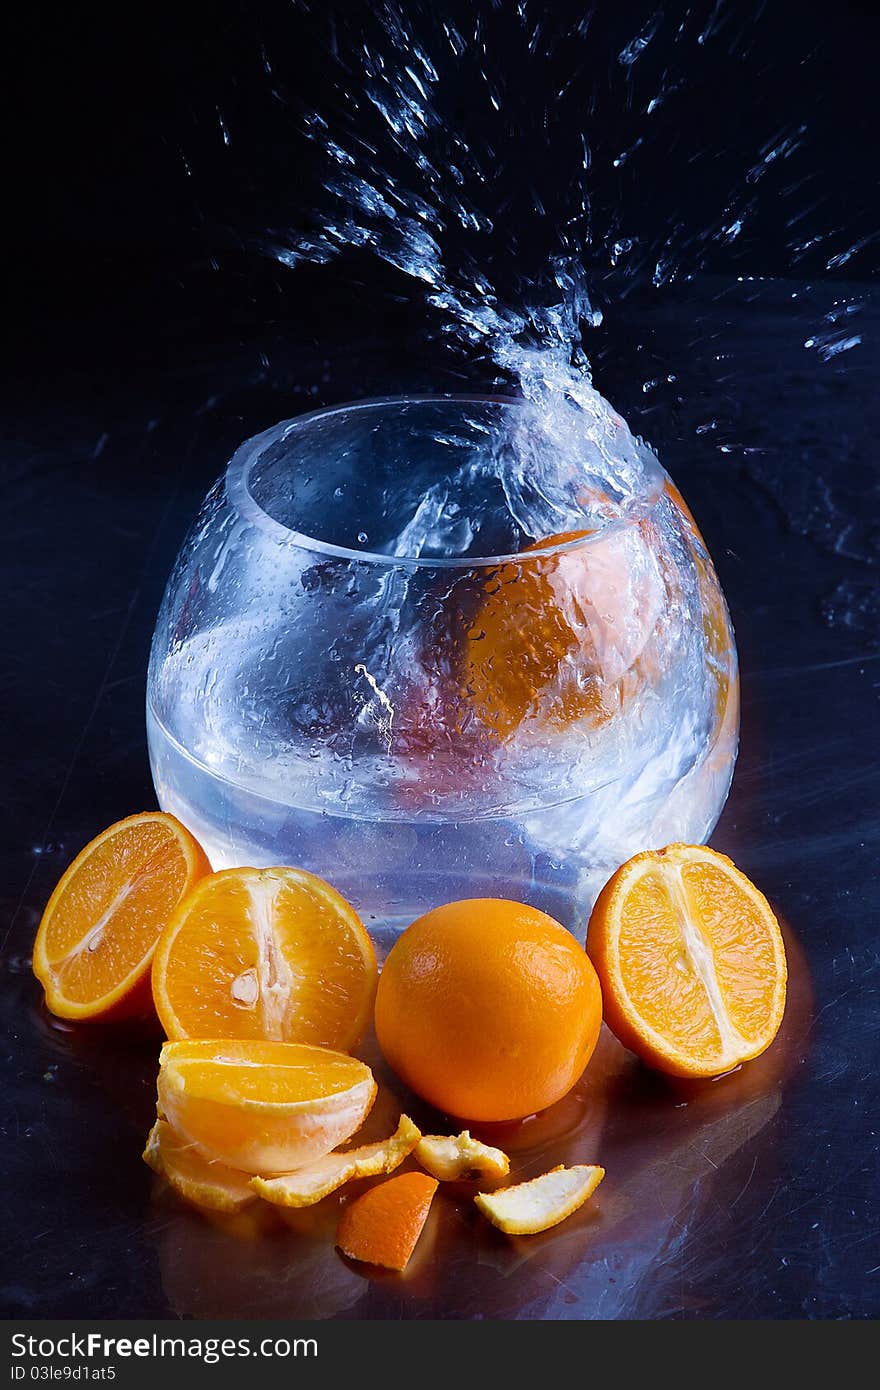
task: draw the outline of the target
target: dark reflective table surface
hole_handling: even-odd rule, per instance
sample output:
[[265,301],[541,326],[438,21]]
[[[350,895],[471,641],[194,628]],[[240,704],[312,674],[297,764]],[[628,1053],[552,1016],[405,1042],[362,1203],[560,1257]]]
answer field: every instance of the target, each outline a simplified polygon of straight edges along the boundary
[[[143,703],[148,642],[166,574],[199,500],[240,439],[306,407],[389,390],[463,390],[462,380],[385,341],[347,340],[343,304],[310,334],[243,330],[227,341],[182,324],[137,352],[104,342],[79,358],[71,329],[62,360],[24,362],[5,378],[4,543],[0,556],[7,601],[3,661],[2,953],[4,1231],[0,1305],[7,1316],[348,1317],[431,1318],[861,1317],[880,1313],[878,922],[876,889],[878,632],[877,297],[864,286],[704,282],[619,309],[616,332],[596,346],[596,383],[658,450],[693,508],[715,558],[737,630],[743,676],[742,747],[731,796],[713,839],[765,890],[785,926],[791,974],[788,1010],[778,1043],[757,1062],[713,1083],[670,1083],[643,1070],[607,1033],[574,1093],[527,1124],[476,1131],[509,1150],[518,1175],[534,1175],[559,1162],[601,1161],[608,1174],[592,1203],[554,1232],[512,1241],[485,1224],[464,1191],[443,1191],[406,1277],[363,1271],[334,1251],[335,1199],[298,1214],[252,1209],[235,1218],[205,1218],[179,1205],[139,1160],[154,1109],[157,1038],[130,1032],[67,1027],[46,1015],[28,961],[33,934],[54,880],[81,846],[113,819],[154,804],[145,749]],[[369,1131],[390,1133],[401,1105],[423,1126],[448,1128],[389,1075],[369,1040],[364,1051],[384,1083]],[[844,297],[860,304],[860,345],[825,360],[803,342]]]

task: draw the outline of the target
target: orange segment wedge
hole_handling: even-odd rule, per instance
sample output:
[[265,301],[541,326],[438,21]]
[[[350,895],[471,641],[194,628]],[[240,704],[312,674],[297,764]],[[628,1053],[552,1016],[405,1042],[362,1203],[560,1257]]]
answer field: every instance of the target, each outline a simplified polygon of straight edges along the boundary
[[784,1013],[787,975],[784,945],[777,922],[767,900],[727,857],[705,847],[676,844],[635,856],[615,873],[596,901],[588,929],[587,948],[601,980],[605,1020],[621,1042],[649,1065],[676,1076],[707,1077],[718,1075],[762,1053],[775,1038]]
[[250,1189],[250,1175],[202,1157],[192,1144],[178,1136],[166,1122],[160,1119],[154,1125],[148,1137],[143,1156],[145,1162],[188,1202],[205,1209],[226,1212],[238,1212],[256,1199],[256,1193]]
[[170,814],[146,811],[115,823],[89,843],[66,870],[47,904],[36,936],[33,958],[33,971],[44,987],[48,1009],[60,1017],[77,1020],[107,1020],[152,1013],[149,983],[150,966],[157,940],[185,894],[211,870],[206,855],[189,831]]
[[266,1039],[349,1050],[362,1035],[371,1013],[377,977],[376,955],[365,929],[350,905],[326,883],[303,870],[291,868],[225,870],[202,881],[169,921],[157,948],[152,974],[154,1005],[168,1037]]
[[517,1235],[535,1234],[559,1224],[582,1206],[595,1190],[605,1175],[605,1169],[596,1165],[578,1165],[567,1168],[560,1166],[537,1178],[490,1193],[478,1193],[473,1200],[481,1212],[499,1229],[508,1234]]
[[342,1152],[333,1152],[290,1174],[274,1178],[254,1178],[251,1183],[253,1191],[268,1202],[285,1207],[300,1208],[313,1205],[349,1181],[392,1171],[412,1152],[420,1138],[420,1131],[408,1117],[403,1114],[395,1134],[384,1140]]
[[405,1269],[423,1230],[438,1183],[424,1173],[412,1172],[393,1177],[374,1187],[350,1203],[343,1211],[337,1231],[336,1244],[349,1258],[399,1271]]
[[364,1063],[339,1052],[304,1045],[252,1040],[195,1040],[168,1043],[162,1048],[157,1090],[160,1109],[179,1136],[195,1145],[202,1156],[252,1174],[288,1173],[323,1156],[360,1128],[375,1099],[376,1087],[371,1071]]

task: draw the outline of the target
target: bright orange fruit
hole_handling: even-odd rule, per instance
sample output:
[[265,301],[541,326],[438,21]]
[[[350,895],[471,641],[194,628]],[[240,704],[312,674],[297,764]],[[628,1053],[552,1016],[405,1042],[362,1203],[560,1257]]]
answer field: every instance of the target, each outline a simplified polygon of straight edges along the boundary
[[350,1258],[399,1271],[404,1270],[414,1250],[425,1224],[438,1182],[424,1173],[411,1172],[386,1180],[355,1199],[344,1208],[337,1231],[336,1244]]
[[784,1013],[787,975],[784,945],[777,922],[767,900],[727,857],[703,846],[673,845],[634,856],[614,874],[597,899],[588,927],[587,948],[601,981],[606,1022],[621,1042],[649,1065],[676,1076],[716,1076],[762,1053],[775,1038]]
[[169,1038],[245,1038],[305,1043],[347,1050],[357,1042],[368,1022],[374,998],[377,969],[374,948],[356,912],[330,885],[299,868],[228,869],[203,880],[169,921],[156,950],[152,975],[155,1008]]
[[323,1156],[360,1128],[376,1097],[376,1085],[369,1067],[348,1055],[322,1048],[260,1040],[195,1040],[166,1043],[161,1051],[157,1092],[160,1111],[178,1135],[193,1144],[204,1158],[253,1174],[288,1173]]
[[47,1007],[55,1014],[66,1019],[102,1021],[152,1013],[149,979],[151,961],[159,935],[186,893],[211,870],[206,855],[189,831],[172,816],[161,812],[144,812],[115,823],[89,843],[66,870],[49,900],[36,935],[32,968],[45,989]]
[[380,1047],[396,1072],[418,1094],[443,1111],[465,1119],[491,1121],[519,1119],[547,1107],[567,1093],[579,1078],[595,1047],[601,1023],[601,994],[595,971],[581,946],[562,926],[547,915],[523,904],[499,899],[476,899],[447,904],[422,916],[399,937],[385,962],[377,991],[375,1022]]

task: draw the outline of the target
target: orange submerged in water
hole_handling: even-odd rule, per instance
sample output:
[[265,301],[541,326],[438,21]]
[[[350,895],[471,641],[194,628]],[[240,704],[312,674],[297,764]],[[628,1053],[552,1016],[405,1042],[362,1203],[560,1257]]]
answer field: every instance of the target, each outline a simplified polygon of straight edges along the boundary
[[144,812],[116,822],[85,847],[62,876],[45,909],[34,944],[33,968],[45,991],[48,1008],[59,1017],[76,1020],[107,1020],[151,1014],[150,965],[158,938],[180,902],[199,880],[211,872],[207,857],[190,832],[172,816],[159,812]]
[[[516,561],[507,562],[491,573],[468,640],[463,672],[466,692],[481,720],[504,739],[528,721],[564,727],[582,719],[594,727],[612,717],[626,694],[621,684],[648,641],[664,602],[662,582],[643,531],[638,525],[626,525],[595,533],[585,530],[556,534],[527,547]],[[565,547],[551,554],[534,553],[553,547]]]
[[581,1075],[595,1047],[601,1023],[601,993],[595,971],[581,946],[562,926],[547,915],[523,904],[499,899],[473,899],[441,906],[418,919],[397,940],[384,965],[377,994],[375,1019],[378,1041],[390,1065],[416,1093],[450,1115],[472,1120],[501,1121],[523,1118],[552,1104],[568,1092]]
[[705,847],[677,844],[634,856],[615,873],[598,898],[590,920],[586,945],[601,980],[606,1021],[619,1040],[650,1066],[683,1077],[716,1076],[762,1053],[776,1037],[784,1013],[787,975],[784,946],[776,919],[766,899],[727,857]]

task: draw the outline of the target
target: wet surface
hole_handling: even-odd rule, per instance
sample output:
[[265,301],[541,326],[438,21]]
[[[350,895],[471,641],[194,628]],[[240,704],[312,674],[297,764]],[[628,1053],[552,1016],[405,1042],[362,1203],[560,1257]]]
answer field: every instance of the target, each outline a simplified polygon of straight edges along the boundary
[[[198,1217],[166,1194],[139,1158],[153,1109],[157,1040],[56,1024],[44,1014],[28,957],[38,918],[59,871],[88,839],[116,817],[153,805],[142,717],[147,652],[164,578],[200,498],[239,440],[300,409],[388,389],[462,389],[462,382],[410,351],[393,359],[389,336],[351,338],[344,303],[313,310],[322,347],[300,348],[318,333],[244,326],[235,340],[208,343],[190,323],[121,356],[108,340],[80,356],[71,330],[69,365],[52,371],[51,404],[38,371],[6,377],[3,580],[10,593],[2,660],[4,777],[2,859],[3,1156],[6,1202],[0,1301],[6,1315],[78,1316],[535,1317],[857,1317],[880,1313],[876,883],[878,631],[877,296],[865,284],[707,280],[622,304],[591,346],[599,388],[654,445],[691,505],[716,561],[737,630],[743,677],[742,749],[730,799],[712,842],[755,878],[785,921],[791,964],[791,997],[781,1037],[765,1058],[713,1084],[669,1084],[645,1072],[606,1033],[585,1078],[563,1103],[518,1129],[480,1134],[509,1149],[519,1176],[569,1161],[601,1161],[608,1176],[591,1204],[554,1233],[512,1241],[484,1224],[465,1191],[443,1193],[407,1277],[366,1273],[334,1252],[335,1201],[286,1219],[262,1210],[231,1221]],[[441,1125],[382,1071],[387,1086],[370,1126],[390,1133],[401,1103],[420,1124]],[[858,342],[829,353],[843,303],[858,303]]]

